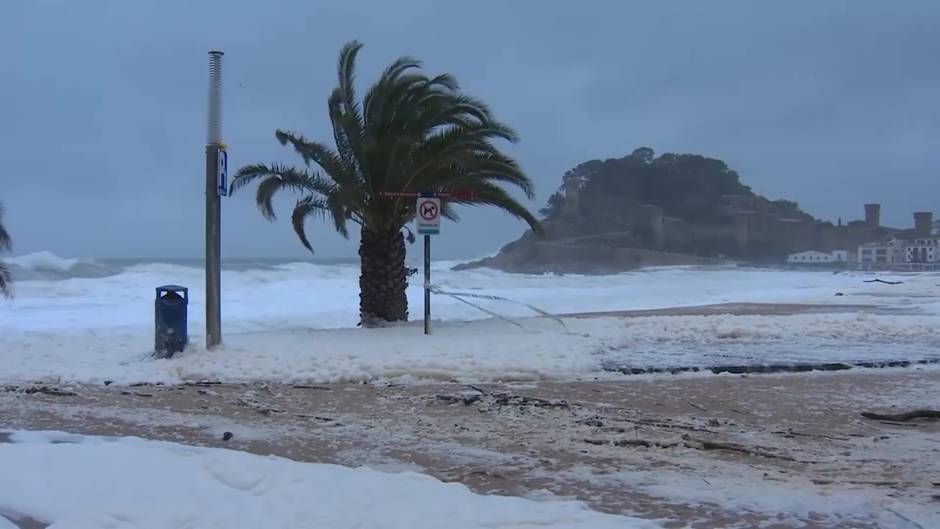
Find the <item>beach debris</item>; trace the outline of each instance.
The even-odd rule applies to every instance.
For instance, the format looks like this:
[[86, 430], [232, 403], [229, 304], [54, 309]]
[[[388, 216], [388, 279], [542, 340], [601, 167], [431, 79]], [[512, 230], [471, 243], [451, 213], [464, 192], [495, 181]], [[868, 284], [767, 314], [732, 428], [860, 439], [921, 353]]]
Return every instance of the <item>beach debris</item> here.
[[878, 278], [870, 280], [864, 280], [865, 283], [879, 283], [891, 285], [896, 285], [903, 284], [903, 281], [888, 281]]
[[325, 386], [316, 385], [302, 384], [293, 384], [290, 388], [299, 389], [309, 389], [329, 391], [333, 389]]
[[41, 394], [59, 397], [64, 397], [77, 396], [78, 394], [70, 388], [60, 388], [52, 386], [42, 385], [20, 386], [15, 385], [13, 386], [8, 386], [5, 388], [7, 392], [12, 392], [28, 394]]
[[456, 395], [440, 394], [436, 395], [437, 400], [449, 403], [449, 404], [458, 403], [468, 406], [480, 400], [484, 395], [480, 393], [475, 393], [473, 394], [460, 394]]
[[122, 395], [141, 397], [146, 398], [150, 398], [154, 397], [154, 393], [148, 393], [135, 391], [123, 390], [121, 392]]
[[186, 386], [207, 387], [214, 386], [218, 386], [222, 385], [222, 381], [202, 380], [195, 381], [185, 381], [184, 384]]
[[451, 404], [459, 403], [467, 406], [478, 403], [484, 403], [492, 407], [517, 406], [521, 408], [529, 406], [545, 408], [559, 408], [570, 409], [571, 405], [563, 399], [549, 399], [531, 396], [514, 394], [500, 391], [490, 392], [476, 386], [468, 385], [476, 393], [464, 392], [453, 394], [437, 394], [434, 399]]
[[908, 421], [919, 418], [940, 419], [940, 410], [922, 409], [918, 409], [902, 413], [894, 414], [881, 414], [873, 412], [861, 412], [861, 416], [868, 419], [882, 421], [887, 421], [899, 423]]
[[234, 434], [233, 433], [229, 431], [225, 431], [222, 436], [222, 440], [224, 441], [228, 441], [233, 438]]

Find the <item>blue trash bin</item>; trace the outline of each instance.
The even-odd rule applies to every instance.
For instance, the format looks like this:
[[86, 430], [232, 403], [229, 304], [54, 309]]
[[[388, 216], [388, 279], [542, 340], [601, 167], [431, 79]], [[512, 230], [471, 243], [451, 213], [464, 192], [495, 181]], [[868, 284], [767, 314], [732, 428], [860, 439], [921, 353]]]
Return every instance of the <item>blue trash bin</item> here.
[[162, 357], [169, 357], [178, 352], [183, 351], [188, 342], [187, 316], [188, 306], [188, 288], [176, 285], [165, 285], [156, 288], [155, 311], [155, 352]]

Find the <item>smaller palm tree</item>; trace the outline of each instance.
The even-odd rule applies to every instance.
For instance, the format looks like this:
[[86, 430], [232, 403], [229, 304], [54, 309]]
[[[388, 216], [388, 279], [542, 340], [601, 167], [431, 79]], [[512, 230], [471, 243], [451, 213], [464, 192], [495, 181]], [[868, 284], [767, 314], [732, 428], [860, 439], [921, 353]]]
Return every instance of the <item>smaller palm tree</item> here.
[[[0, 261], [0, 295], [7, 297], [12, 297], [12, 279], [9, 269]], [[11, 247], [11, 238], [2, 223], [3, 212], [3, 206], [0, 202], [0, 250], [9, 250]]]

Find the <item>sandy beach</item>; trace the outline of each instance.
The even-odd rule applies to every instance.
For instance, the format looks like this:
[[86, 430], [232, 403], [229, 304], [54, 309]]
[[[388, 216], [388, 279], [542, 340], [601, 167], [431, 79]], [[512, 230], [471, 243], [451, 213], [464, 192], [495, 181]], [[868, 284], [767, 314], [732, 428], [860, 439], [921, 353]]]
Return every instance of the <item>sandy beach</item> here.
[[[543, 491], [582, 500], [597, 510], [668, 520], [667, 527], [883, 527], [887, 518], [903, 521], [905, 509], [921, 516], [940, 516], [940, 486], [937, 482], [940, 425], [935, 421], [886, 422], [863, 419], [859, 412], [871, 410], [887, 412], [935, 406], [940, 370], [926, 368], [789, 375], [625, 377], [622, 381], [544, 382], [527, 384], [333, 385], [313, 386], [204, 384], [124, 387], [78, 386], [10, 386], [0, 397], [0, 423], [14, 429], [50, 429], [109, 436], [134, 436], [237, 449], [307, 461], [395, 470], [416, 469], [447, 481], [459, 481], [483, 493], [537, 496]], [[843, 510], [847, 498], [878, 498], [893, 505], [872, 506], [880, 518], [870, 512]], [[789, 512], [785, 501], [804, 501], [803, 511]]]

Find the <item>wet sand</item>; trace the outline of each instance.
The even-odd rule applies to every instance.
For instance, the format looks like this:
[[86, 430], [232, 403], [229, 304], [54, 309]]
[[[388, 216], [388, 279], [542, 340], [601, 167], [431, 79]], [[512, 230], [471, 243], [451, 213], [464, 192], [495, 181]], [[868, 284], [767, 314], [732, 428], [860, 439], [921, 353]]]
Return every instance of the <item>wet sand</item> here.
[[[935, 511], [940, 521], [940, 422], [883, 423], [859, 417], [861, 410], [886, 411], [940, 406], [940, 369], [905, 369], [748, 376], [678, 376], [628, 377], [621, 381], [515, 384], [345, 385], [305, 386], [208, 384], [171, 387], [153, 386], [128, 387], [78, 386], [26, 393], [26, 387], [9, 387], [0, 396], [0, 427], [11, 429], [53, 429], [100, 435], [129, 435], [277, 455], [305, 461], [371, 466], [391, 471], [418, 470], [448, 481], [459, 481], [482, 493], [536, 496], [543, 491], [583, 500], [597, 510], [671, 520], [668, 527], [878, 527], [877, 522], [815, 514], [792, 515], [734, 503], [740, 490], [798, 490], [821, 494], [837, 491], [862, 491]], [[672, 493], [649, 487], [644, 476], [673, 476]], [[715, 498], [712, 502], [693, 498], [700, 492]]]

